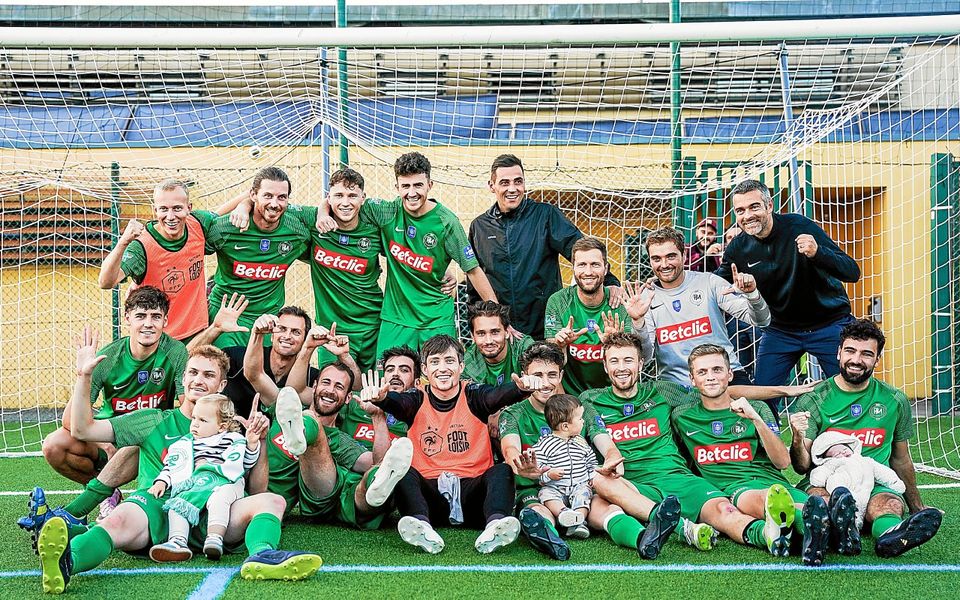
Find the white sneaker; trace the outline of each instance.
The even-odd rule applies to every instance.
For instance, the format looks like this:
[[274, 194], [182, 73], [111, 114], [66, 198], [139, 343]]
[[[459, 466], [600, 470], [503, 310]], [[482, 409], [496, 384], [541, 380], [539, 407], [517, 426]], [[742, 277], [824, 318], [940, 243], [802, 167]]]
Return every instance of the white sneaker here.
[[475, 547], [477, 551], [483, 554], [488, 554], [499, 548], [513, 543], [518, 537], [520, 530], [520, 522], [515, 517], [507, 516], [490, 522], [477, 538], [475, 542]]
[[294, 456], [299, 456], [303, 454], [307, 447], [303, 423], [303, 407], [298, 393], [291, 387], [284, 387], [279, 392], [277, 397], [275, 415], [283, 436], [283, 447]]
[[570, 528], [580, 525], [584, 522], [584, 516], [578, 511], [568, 508], [564, 508], [560, 513], [557, 518], [560, 525]]
[[403, 516], [398, 523], [398, 531], [403, 541], [409, 544], [417, 547], [431, 554], [439, 554], [443, 549], [445, 544], [443, 540], [430, 524], [419, 519], [409, 516]]
[[374, 476], [372, 482], [368, 482], [368, 486], [365, 494], [365, 501], [372, 507], [380, 507], [387, 501], [397, 484], [409, 470], [411, 464], [413, 452], [413, 444], [407, 437], [401, 437], [394, 440], [390, 447], [386, 452], [381, 463]]
[[567, 537], [577, 539], [586, 539], [590, 537], [590, 532], [587, 526], [582, 523], [567, 530]]

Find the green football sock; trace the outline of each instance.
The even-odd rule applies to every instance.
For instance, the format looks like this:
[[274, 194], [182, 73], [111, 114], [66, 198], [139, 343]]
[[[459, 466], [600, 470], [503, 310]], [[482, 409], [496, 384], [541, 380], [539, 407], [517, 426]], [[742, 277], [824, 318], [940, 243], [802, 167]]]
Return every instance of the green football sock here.
[[101, 527], [95, 526], [84, 533], [71, 540], [70, 550], [72, 557], [72, 573], [84, 572], [95, 568], [107, 559], [114, 549], [113, 541], [107, 531]]
[[640, 522], [624, 513], [621, 513], [609, 519], [606, 525], [606, 529], [612, 540], [617, 544], [628, 548], [635, 549], [637, 545], [638, 540], [644, 529]]
[[281, 522], [279, 518], [274, 515], [266, 513], [256, 515], [250, 522], [245, 533], [245, 544], [249, 554], [252, 555], [264, 550], [276, 549], [278, 547], [281, 535]]
[[874, 520], [871, 526], [872, 537], [877, 538], [890, 529], [901, 523], [903, 519], [898, 516], [889, 514], [887, 515], [881, 515]]
[[554, 524], [549, 519], [543, 518], [541, 515], [541, 519], [542, 519], [545, 526], [551, 531], [559, 537], [560, 535]]
[[794, 529], [801, 535], [805, 534], [805, 527], [803, 522], [802, 513], [802, 508], [796, 508], [795, 510]]
[[764, 526], [764, 521], [760, 520], [753, 520], [745, 529], [743, 535], [743, 543], [766, 549], [767, 545], [766, 540], [763, 534]]
[[98, 479], [94, 478], [89, 481], [85, 487], [84, 491], [65, 507], [65, 511], [78, 518], [82, 518], [88, 514], [104, 500], [110, 497], [115, 490], [103, 484]]

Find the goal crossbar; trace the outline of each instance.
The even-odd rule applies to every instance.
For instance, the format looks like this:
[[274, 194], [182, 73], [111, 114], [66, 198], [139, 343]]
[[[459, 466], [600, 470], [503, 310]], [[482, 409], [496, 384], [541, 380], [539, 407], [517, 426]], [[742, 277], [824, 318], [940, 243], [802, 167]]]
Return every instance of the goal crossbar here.
[[698, 42], [742, 42], [746, 41], [953, 35], [960, 32], [960, 14], [895, 18], [865, 18], [822, 20], [775, 20], [753, 21], [747, 26], [729, 22], [574, 25], [548, 25], [481, 27], [292, 28], [286, 27], [254, 28], [139, 28], [0, 27], [0, 45], [7, 47], [36, 47], [39, 39], [46, 48], [90, 47], [141, 48], [229, 47], [234, 48], [326, 46], [381, 47], [387, 40], [391, 47], [411, 47], [429, 45], [482, 46], [486, 45], [555, 44]]

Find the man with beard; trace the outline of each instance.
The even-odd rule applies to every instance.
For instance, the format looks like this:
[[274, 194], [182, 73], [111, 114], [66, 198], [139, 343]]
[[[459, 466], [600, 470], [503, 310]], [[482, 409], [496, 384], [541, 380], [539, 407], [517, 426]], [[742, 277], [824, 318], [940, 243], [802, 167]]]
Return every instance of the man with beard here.
[[[239, 317], [237, 330], [223, 333], [216, 338], [215, 345], [222, 348], [247, 345], [249, 327], [258, 316], [264, 314], [276, 314], [283, 305], [285, 296], [284, 283], [287, 270], [304, 252], [310, 240], [313, 223], [305, 221], [300, 207], [292, 206], [288, 209], [288, 200], [292, 191], [290, 181], [285, 172], [276, 167], [265, 167], [254, 176], [248, 202], [242, 204], [243, 210], [252, 211], [249, 227], [243, 229], [231, 223], [229, 215], [218, 218], [207, 232], [206, 247], [208, 252], [217, 252], [218, 265], [210, 298], [230, 297], [234, 293], [244, 295], [249, 305], [244, 313]], [[215, 320], [215, 304], [210, 305], [209, 320]]]
[[494, 464], [487, 422], [491, 415], [503, 408], [521, 400], [541, 385], [538, 377], [512, 375], [512, 382], [496, 387], [481, 384], [461, 383], [460, 376], [463, 369], [463, 347], [451, 336], [439, 335], [426, 341], [421, 350], [422, 363], [429, 382], [425, 389], [405, 392], [391, 392], [375, 371], [364, 375], [360, 400], [373, 402], [409, 425], [408, 437], [416, 442], [412, 466], [397, 487], [396, 500], [401, 519], [397, 529], [405, 542], [432, 554], [441, 552], [445, 543], [433, 526], [443, 523], [484, 529], [475, 542], [476, 551], [485, 554], [512, 543], [519, 533], [520, 523], [512, 516], [514, 496], [513, 473], [507, 464]]
[[102, 263], [99, 278], [100, 289], [110, 289], [130, 277], [137, 286], [152, 286], [160, 289], [169, 296], [170, 304], [166, 333], [175, 339], [184, 342], [207, 326], [208, 319], [205, 270], [204, 272], [205, 233], [220, 214], [227, 214], [239, 202], [235, 199], [218, 208], [216, 213], [207, 211], [192, 211], [186, 184], [174, 179], [167, 179], [158, 184], [154, 190], [153, 209], [155, 221], [142, 224], [135, 218], [128, 222], [116, 245]]
[[535, 342], [530, 336], [524, 335], [518, 338], [511, 338], [508, 332], [510, 325], [510, 308], [491, 301], [480, 301], [468, 306], [468, 318], [473, 344], [465, 350], [463, 375], [464, 379], [495, 386], [502, 384], [511, 378], [513, 374], [521, 372], [519, 365], [522, 353]]
[[649, 295], [641, 295], [638, 289], [628, 285], [623, 286], [627, 296], [624, 304], [615, 309], [611, 308], [609, 288], [603, 286], [604, 278], [609, 271], [605, 244], [596, 238], [584, 237], [574, 243], [571, 252], [575, 285], [561, 290], [550, 296], [547, 305], [544, 324], [546, 339], [554, 342], [568, 354], [563, 387], [571, 394], [577, 395], [589, 389], [605, 386], [608, 381], [603, 368], [602, 342], [609, 334], [620, 331], [640, 330], [643, 325], [642, 316], [649, 306]]
[[757, 354], [756, 381], [757, 385], [782, 385], [801, 356], [806, 352], [816, 357], [825, 374], [830, 377], [839, 373], [836, 355], [840, 329], [852, 319], [850, 302], [842, 283], [856, 283], [861, 275], [859, 266], [813, 221], [799, 214], [775, 214], [770, 190], [760, 181], [748, 180], [738, 184], [732, 191], [732, 203], [737, 222], [743, 233], [733, 238], [724, 250], [723, 261], [715, 273], [728, 281], [736, 280], [734, 265], [740, 272], [749, 271], [755, 279], [757, 288], [769, 306], [772, 320], [760, 340]]
[[[198, 398], [224, 389], [227, 358], [218, 348], [204, 346], [192, 350], [182, 380], [186, 392], [179, 407], [169, 411], [147, 408], [108, 419], [94, 419], [91, 407], [85, 402], [72, 402], [70, 409], [77, 435], [83, 440], [114, 443], [119, 447], [139, 447], [139, 479], [142, 489], [129, 496], [104, 520], [88, 530], [78, 527], [52, 511], [39, 512], [31, 516], [42, 525], [36, 542], [41, 564], [43, 592], [61, 594], [73, 574], [93, 569], [105, 561], [115, 549], [141, 555], [153, 545], [166, 539], [166, 514], [161, 501], [145, 491], [163, 466], [163, 457], [171, 444], [189, 432], [194, 404]], [[243, 579], [303, 579], [315, 573], [322, 561], [314, 554], [277, 550], [285, 501], [275, 494], [261, 493], [266, 487], [265, 461], [261, 460], [251, 472], [248, 488], [253, 495], [238, 499], [232, 505], [224, 543], [227, 551], [238, 551], [245, 547], [249, 555], [241, 569]], [[105, 359], [96, 353], [97, 335], [86, 327], [78, 343], [77, 360], [78, 376], [73, 400], [86, 397], [90, 393], [93, 372]], [[251, 429], [266, 432], [266, 417], [254, 411], [244, 422]], [[193, 545], [202, 544], [206, 536], [206, 525], [203, 519], [191, 538]]]
[[[570, 555], [569, 547], [559, 534], [553, 514], [538, 499], [538, 482], [534, 478], [539, 476], [541, 470], [531, 463], [530, 449], [542, 437], [551, 433], [544, 414], [546, 402], [552, 396], [564, 393], [562, 385], [564, 356], [562, 351], [553, 344], [537, 343], [527, 350], [521, 359], [522, 373], [540, 378], [542, 386], [528, 398], [506, 409], [500, 414], [499, 425], [502, 451], [506, 462], [514, 469], [516, 490], [516, 507], [522, 531], [535, 549], [557, 560], [567, 560]], [[623, 513], [622, 509], [595, 496], [591, 504], [588, 523], [595, 528], [606, 531], [616, 543], [638, 551], [641, 557], [651, 559], [656, 557], [670, 533], [676, 526], [680, 515], [675, 511], [654, 511], [650, 526], [645, 528], [634, 518]], [[584, 405], [584, 429], [582, 433], [603, 456], [603, 463], [596, 471], [615, 477], [622, 474], [622, 457], [603, 425], [602, 421], [591, 406]]]
[[[388, 349], [382, 354], [380, 362], [383, 366], [383, 379], [387, 382], [389, 391], [400, 392], [414, 389], [420, 377], [420, 359], [418, 354], [408, 347], [402, 346]], [[367, 449], [372, 449], [374, 441], [373, 417], [370, 410], [374, 408], [371, 404], [362, 404], [354, 396], [341, 408], [338, 420], [338, 427]], [[406, 437], [407, 425], [389, 413], [385, 413], [391, 438]]]
[[[249, 351], [262, 353], [263, 369], [278, 387], [284, 387], [303, 347], [308, 332], [311, 328], [311, 319], [302, 308], [293, 305], [284, 307], [275, 315], [258, 315], [246, 345], [223, 348], [230, 360], [227, 386], [223, 392], [234, 402], [238, 415], [248, 412], [256, 392], [245, 376], [243, 370], [245, 356]], [[189, 347], [205, 344], [213, 344], [222, 331], [235, 331], [239, 326], [237, 320], [246, 307], [245, 298], [234, 295], [229, 303], [224, 300], [212, 324], [192, 340]], [[319, 374], [317, 368], [309, 367], [306, 384], [312, 386]], [[266, 336], [271, 336], [272, 345], [265, 345]]]
[[692, 272], [710, 273], [717, 269], [721, 263], [722, 247], [716, 243], [717, 237], [717, 225], [715, 220], [710, 218], [704, 218], [697, 225], [695, 230], [696, 236], [696, 242], [686, 247], [686, 254], [683, 267]]
[[[814, 439], [824, 431], [836, 431], [854, 435], [863, 443], [863, 455], [892, 468], [907, 487], [903, 495], [883, 486], [876, 485], [867, 506], [866, 520], [875, 539], [877, 555], [884, 558], [895, 557], [930, 540], [940, 528], [942, 512], [924, 504], [917, 489], [915, 471], [908, 444], [915, 432], [909, 400], [903, 392], [873, 377], [874, 372], [885, 343], [885, 338], [881, 330], [870, 320], [855, 320], [840, 331], [840, 347], [838, 353], [839, 373], [818, 385], [812, 392], [801, 397], [795, 413], [789, 418], [794, 437], [790, 450], [794, 469], [801, 474], [807, 474], [812, 467], [811, 447]], [[826, 496], [824, 488], [811, 488], [808, 493]], [[846, 526], [855, 528], [848, 535], [857, 535], [854, 523]], [[836, 500], [836, 490], [830, 500], [831, 506]], [[903, 518], [908, 508], [910, 515]]]
[[390, 508], [387, 502], [395, 486], [409, 469], [413, 445], [405, 438], [397, 438], [391, 446], [385, 413], [370, 408], [374, 432], [373, 451], [368, 451], [336, 427], [337, 416], [354, 386], [356, 365], [347, 366], [341, 359], [350, 358], [348, 341], [337, 337], [334, 331], [326, 332], [315, 327], [307, 336], [312, 340], [323, 340], [339, 359], [322, 367], [315, 386], [311, 389], [309, 408], [304, 410], [299, 393], [292, 387], [277, 388], [276, 384], [265, 374], [259, 353], [247, 353], [243, 370], [274, 418], [267, 437], [270, 478], [268, 489], [286, 499], [288, 512], [299, 502], [301, 515], [320, 522], [341, 522], [362, 529], [377, 529]]
[[[763, 328], [770, 323], [769, 309], [757, 290], [755, 281], [750, 274], [737, 271], [737, 267], [733, 265], [734, 281], [732, 286], [716, 275], [684, 269], [683, 235], [674, 228], [662, 228], [648, 234], [645, 241], [651, 268], [657, 280], [649, 286], [653, 297], [649, 309], [645, 311], [644, 341], [652, 347], [656, 360], [659, 378], [667, 379], [686, 386], [690, 381], [687, 360], [691, 350], [698, 345], [708, 343], [722, 346], [732, 358], [735, 385], [748, 385], [752, 383], [733, 353], [733, 345], [727, 335], [725, 317], [729, 316]], [[644, 360], [650, 360], [650, 353], [645, 353]]]
[[[165, 293], [153, 286], [143, 286], [131, 292], [124, 304], [125, 319], [130, 334], [107, 345], [97, 353], [101, 358], [92, 374], [89, 396], [82, 401], [95, 404], [102, 391], [102, 401], [96, 419], [105, 419], [147, 408], [172, 408], [183, 394], [182, 377], [187, 357], [185, 346], [165, 333], [170, 303]], [[43, 442], [44, 456], [53, 469], [67, 478], [82, 484], [91, 483], [107, 499], [115, 491], [98, 484], [95, 479], [114, 452], [113, 444], [80, 441], [71, 433], [70, 404], [78, 400], [75, 395], [65, 408], [63, 426], [48, 435]]]
[[[675, 407], [697, 401], [687, 389], [673, 382], [663, 381], [640, 383], [641, 357], [640, 339], [633, 334], [618, 333], [609, 335], [604, 345], [604, 365], [611, 382], [609, 387], [591, 390], [581, 395], [581, 401], [593, 405], [624, 458], [624, 475], [620, 478], [614, 478], [598, 473], [594, 480], [595, 491], [602, 498], [620, 507], [634, 517], [641, 518], [649, 511], [650, 500], [661, 500], [669, 496], [678, 498], [682, 516], [688, 520], [706, 523], [739, 543], [773, 551], [775, 538], [766, 530], [764, 521], [744, 514], [731, 504], [725, 493], [704, 479], [693, 475], [677, 445], [670, 426], [670, 414]], [[776, 515], [764, 515], [775, 520]]]
[[[780, 437], [780, 428], [770, 408], [761, 402], [731, 397], [728, 387], [734, 377], [726, 349], [718, 345], [702, 344], [692, 349], [688, 360], [690, 380], [699, 391], [700, 401], [679, 406], [672, 410], [671, 423], [675, 434], [698, 474], [724, 492], [741, 512], [758, 519], [765, 518], [766, 538], [773, 541], [771, 552], [782, 557], [789, 555], [793, 528], [803, 537], [801, 552], [803, 565], [820, 566], [824, 560], [830, 523], [825, 502], [818, 495], [810, 496], [791, 485], [781, 471], [790, 465], [789, 453]], [[848, 502], [843, 505], [844, 514], [835, 514], [835, 522], [853, 518], [856, 506]], [[841, 544], [848, 554], [859, 553], [859, 539], [857, 545]]]

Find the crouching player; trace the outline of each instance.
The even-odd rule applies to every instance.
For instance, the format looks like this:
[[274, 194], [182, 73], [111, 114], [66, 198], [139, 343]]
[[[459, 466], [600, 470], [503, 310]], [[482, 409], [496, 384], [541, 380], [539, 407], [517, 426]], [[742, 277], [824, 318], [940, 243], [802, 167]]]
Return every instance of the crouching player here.
[[[126, 498], [106, 519], [83, 533], [68, 531], [67, 522], [57, 515], [46, 520], [38, 535], [37, 544], [41, 565], [43, 591], [62, 594], [72, 574], [95, 569], [115, 550], [144, 555], [151, 546], [165, 541], [167, 517], [160, 501], [146, 491], [163, 466], [162, 457], [172, 443], [188, 433], [196, 400], [203, 396], [221, 391], [225, 385], [229, 361], [222, 351], [210, 346], [202, 346], [190, 352], [183, 378], [184, 397], [181, 405], [174, 410], [142, 409], [116, 418], [94, 420], [89, 402], [71, 402], [73, 433], [82, 441], [114, 443], [118, 447], [139, 446], [139, 480], [145, 487]], [[230, 552], [246, 547], [249, 556], [241, 569], [241, 576], [247, 579], [303, 579], [315, 573], [321, 564], [320, 557], [313, 554], [278, 550], [285, 504], [280, 496], [263, 492], [267, 484], [266, 462], [261, 458], [251, 473], [248, 489], [252, 494], [233, 503], [223, 543]], [[83, 398], [89, 396], [92, 371], [103, 358], [96, 356], [97, 336], [86, 328], [78, 345], [77, 359], [78, 375], [74, 395]], [[196, 531], [202, 544], [206, 527], [204, 516]], [[266, 419], [260, 414], [251, 414], [249, 421]]]
[[806, 494], [789, 484], [781, 471], [790, 465], [789, 452], [779, 436], [779, 427], [771, 410], [764, 402], [730, 398], [728, 387], [734, 376], [726, 349], [718, 345], [702, 344], [692, 350], [688, 359], [690, 378], [700, 394], [700, 402], [681, 405], [673, 410], [671, 420], [675, 435], [682, 444], [698, 473], [732, 499], [734, 506], [744, 514], [765, 521], [765, 536], [770, 552], [777, 556], [789, 556], [792, 530], [796, 529], [803, 537], [801, 556], [804, 565], [817, 566], [823, 563], [828, 538], [829, 524], [826, 505], [822, 498]]

